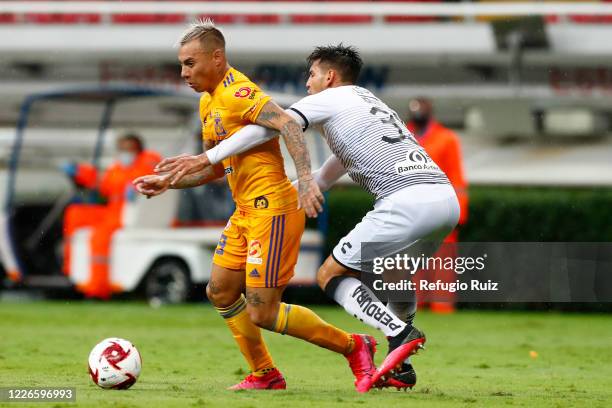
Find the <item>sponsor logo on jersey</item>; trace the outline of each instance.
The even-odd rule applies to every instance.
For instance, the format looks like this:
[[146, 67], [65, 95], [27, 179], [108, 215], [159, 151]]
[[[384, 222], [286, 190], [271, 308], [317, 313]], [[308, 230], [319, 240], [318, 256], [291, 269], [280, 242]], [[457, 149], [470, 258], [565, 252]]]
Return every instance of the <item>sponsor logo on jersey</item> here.
[[224, 174], [227, 175], [232, 174], [233, 172], [233, 167], [231, 166], [228, 167], [224, 169]]
[[248, 99], [253, 100], [255, 97], [257, 93], [257, 90], [252, 90], [251, 94]]
[[268, 208], [269, 204], [269, 203], [266, 197], [265, 196], [261, 196], [254, 199], [254, 208], [259, 209], [263, 209]]
[[407, 153], [406, 160], [395, 163], [395, 170], [397, 174], [411, 174], [421, 172], [431, 173], [432, 172], [441, 173], [441, 171], [437, 165], [427, 155], [427, 154], [419, 149], [415, 149]]
[[261, 258], [262, 249], [261, 244], [259, 240], [253, 240], [249, 242], [248, 251], [248, 255], [251, 257]]
[[243, 98], [248, 97], [251, 93], [252, 92], [251, 88], [247, 87], [242, 87], [237, 91], [235, 92], [234, 96], [238, 98]]
[[260, 241], [255, 239], [249, 242], [248, 248], [248, 252], [247, 263], [252, 264], [256, 264], [260, 265], [264, 262], [261, 257], [262, 255], [262, 247]]
[[253, 269], [249, 274], [249, 277], [257, 278], [261, 277], [260, 276], [258, 272], [257, 269]]

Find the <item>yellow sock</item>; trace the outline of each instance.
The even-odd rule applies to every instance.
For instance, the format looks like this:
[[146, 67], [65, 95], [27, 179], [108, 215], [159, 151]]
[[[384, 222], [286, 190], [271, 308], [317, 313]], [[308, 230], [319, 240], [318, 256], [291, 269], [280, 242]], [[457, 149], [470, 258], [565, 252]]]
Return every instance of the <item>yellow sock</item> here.
[[319, 346], [342, 354], [349, 354], [352, 350], [353, 344], [353, 340], [350, 334], [328, 323], [323, 320], [311, 310], [301, 306], [281, 303], [275, 326], [273, 331], [283, 334], [287, 334], [302, 339]]
[[257, 376], [262, 376], [274, 368], [274, 364], [265, 344], [259, 328], [253, 324], [246, 310], [246, 300], [242, 295], [235, 303], [225, 308], [216, 308], [227, 324], [235, 339], [253, 374]]

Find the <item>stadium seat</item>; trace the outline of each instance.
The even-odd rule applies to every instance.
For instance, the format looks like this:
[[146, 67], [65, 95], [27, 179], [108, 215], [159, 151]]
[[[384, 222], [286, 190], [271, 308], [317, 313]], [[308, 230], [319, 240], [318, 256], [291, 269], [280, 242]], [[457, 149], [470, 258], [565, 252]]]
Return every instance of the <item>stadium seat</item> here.
[[173, 24], [184, 23], [187, 17], [183, 14], [114, 14], [112, 17], [112, 22], [116, 24]]
[[27, 23], [44, 24], [96, 24], [101, 22], [101, 15], [98, 14], [88, 13], [27, 13], [23, 17], [23, 21]]

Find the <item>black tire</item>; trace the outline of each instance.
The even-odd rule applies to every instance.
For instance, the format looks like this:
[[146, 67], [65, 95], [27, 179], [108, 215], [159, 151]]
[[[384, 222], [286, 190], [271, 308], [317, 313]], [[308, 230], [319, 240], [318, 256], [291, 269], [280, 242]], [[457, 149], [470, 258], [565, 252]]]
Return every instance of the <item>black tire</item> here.
[[189, 270], [186, 264], [181, 260], [174, 258], [167, 258], [156, 261], [145, 278], [144, 287], [146, 297], [151, 305], [171, 304], [182, 303], [189, 299], [192, 289], [192, 285]]

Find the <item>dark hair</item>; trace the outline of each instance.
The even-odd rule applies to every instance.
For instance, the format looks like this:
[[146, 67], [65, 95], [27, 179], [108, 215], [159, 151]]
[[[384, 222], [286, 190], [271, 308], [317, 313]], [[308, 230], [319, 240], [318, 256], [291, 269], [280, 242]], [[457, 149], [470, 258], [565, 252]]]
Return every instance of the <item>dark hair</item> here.
[[363, 65], [363, 62], [356, 48], [351, 46], [345, 46], [341, 43], [337, 45], [322, 46], [316, 47], [307, 59], [309, 69], [316, 60], [321, 64], [326, 64], [332, 67], [338, 71], [343, 81], [352, 83], [356, 83]]
[[130, 141], [136, 144], [137, 146], [138, 151], [141, 152], [144, 150], [144, 144], [143, 140], [138, 134], [134, 133], [129, 133], [122, 135], [119, 139], [119, 141]]

